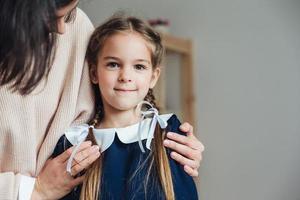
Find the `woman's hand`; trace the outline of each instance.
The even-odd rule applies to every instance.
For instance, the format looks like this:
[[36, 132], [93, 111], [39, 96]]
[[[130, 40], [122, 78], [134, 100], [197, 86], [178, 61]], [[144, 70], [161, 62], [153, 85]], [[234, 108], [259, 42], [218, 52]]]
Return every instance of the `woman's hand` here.
[[196, 177], [198, 176], [198, 168], [200, 167], [200, 163], [202, 159], [202, 152], [204, 151], [204, 147], [202, 143], [194, 136], [193, 131], [193, 127], [188, 123], [184, 123], [179, 127], [181, 131], [186, 133], [186, 136], [180, 135], [176, 133], [170, 132], [167, 133], [167, 137], [169, 138], [164, 140], [164, 146], [174, 150], [175, 151], [171, 152], [171, 157], [178, 162], [184, 166], [184, 170], [191, 176]]
[[70, 175], [66, 170], [67, 162], [74, 148], [74, 147], [68, 148], [65, 152], [58, 156], [52, 159], [48, 160], [40, 173], [37, 177], [31, 199], [33, 200], [40, 199], [58, 199], [64, 196], [70, 192], [74, 187], [83, 182], [84, 176], [75, 177], [77, 174], [86, 168], [91, 164], [100, 156], [99, 147], [95, 145], [91, 146], [91, 141], [85, 141], [80, 145], [79, 149], [76, 154], [73, 161]]

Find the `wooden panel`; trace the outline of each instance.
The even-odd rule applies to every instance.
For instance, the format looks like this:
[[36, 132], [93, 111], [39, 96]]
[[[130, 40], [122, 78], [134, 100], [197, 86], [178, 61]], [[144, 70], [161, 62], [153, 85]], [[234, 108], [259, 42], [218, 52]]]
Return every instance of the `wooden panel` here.
[[[182, 57], [181, 64], [181, 80], [179, 80], [182, 84], [180, 93], [181, 95], [181, 102], [182, 114], [183, 120], [190, 123], [194, 126], [196, 126], [195, 121], [195, 100], [193, 80], [193, 51], [192, 42], [189, 40], [176, 37], [166, 34], [162, 34], [163, 42], [165, 46], [167, 51], [171, 51], [177, 53]], [[165, 95], [166, 97], [165, 90], [165, 85], [163, 82], [167, 77], [163, 72], [163, 77], [160, 78], [160, 82], [157, 87], [159, 88], [157, 92], [160, 97], [158, 100], [161, 99], [162, 101], [159, 105], [161, 106], [163, 111], [166, 104]], [[165, 66], [168, 67], [168, 63], [165, 63]]]
[[165, 34], [162, 34], [163, 42], [163, 43], [167, 50], [176, 52], [178, 53], [187, 54], [191, 53], [190, 50], [190, 41], [186, 39], [182, 39], [177, 37]]

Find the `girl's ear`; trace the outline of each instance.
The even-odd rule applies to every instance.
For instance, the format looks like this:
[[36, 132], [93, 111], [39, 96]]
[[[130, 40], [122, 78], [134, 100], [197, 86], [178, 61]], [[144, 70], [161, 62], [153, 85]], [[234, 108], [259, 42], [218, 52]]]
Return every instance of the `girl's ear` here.
[[161, 70], [160, 67], [156, 67], [153, 71], [152, 78], [151, 76], [150, 88], [153, 89], [157, 82], [160, 75]]
[[90, 66], [89, 72], [90, 78], [92, 83], [97, 84], [98, 83], [97, 70], [97, 66], [93, 64], [93, 65]]

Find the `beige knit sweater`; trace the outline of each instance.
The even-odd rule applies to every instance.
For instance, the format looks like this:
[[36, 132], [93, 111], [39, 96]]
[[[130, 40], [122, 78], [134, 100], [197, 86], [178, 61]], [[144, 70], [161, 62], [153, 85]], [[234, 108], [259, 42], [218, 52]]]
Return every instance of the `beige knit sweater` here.
[[73, 123], [79, 123], [86, 122], [91, 116], [93, 109], [93, 100], [87, 66], [83, 63], [88, 40], [94, 28], [87, 16], [78, 8], [75, 22], [67, 25], [65, 34], [59, 36], [57, 49], [55, 59], [47, 81], [42, 82], [35, 90], [32, 94], [24, 97], [16, 93], [12, 93], [5, 87], [0, 87], [0, 199], [17, 199], [18, 192], [20, 181], [20, 174], [35, 177], [39, 173], [45, 162], [52, 152], [59, 138], [63, 133], [65, 129]]

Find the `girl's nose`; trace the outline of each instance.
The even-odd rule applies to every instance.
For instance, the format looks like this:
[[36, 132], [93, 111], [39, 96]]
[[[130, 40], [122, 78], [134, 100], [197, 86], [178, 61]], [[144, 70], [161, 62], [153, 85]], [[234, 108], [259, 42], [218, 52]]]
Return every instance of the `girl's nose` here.
[[122, 69], [119, 76], [118, 81], [121, 82], [131, 82], [132, 80], [131, 75], [132, 75], [129, 69]]

